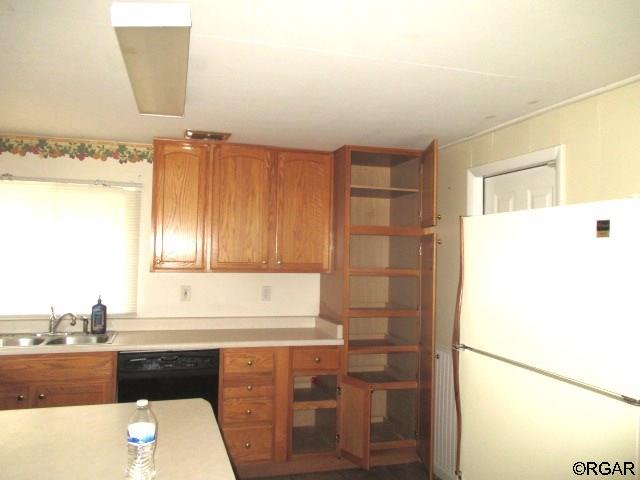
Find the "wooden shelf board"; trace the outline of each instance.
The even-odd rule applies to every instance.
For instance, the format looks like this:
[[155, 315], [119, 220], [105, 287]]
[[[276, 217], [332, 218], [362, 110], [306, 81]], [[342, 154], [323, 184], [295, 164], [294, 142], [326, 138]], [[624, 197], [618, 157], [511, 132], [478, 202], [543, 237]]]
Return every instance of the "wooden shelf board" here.
[[333, 408], [337, 408], [337, 401], [334, 399], [329, 399], [325, 400], [303, 401], [293, 401], [293, 410], [312, 410]]
[[349, 225], [350, 234], [362, 235], [401, 236], [421, 236], [423, 233], [423, 228], [416, 226], [409, 226], [411, 227], [402, 226], [367, 225]]
[[405, 195], [414, 195], [420, 193], [420, 190], [416, 188], [407, 188], [387, 187], [363, 185], [351, 185], [351, 196], [354, 197], [383, 198], [394, 198]]
[[420, 277], [420, 270], [416, 269], [402, 268], [390, 268], [386, 267], [380, 268], [358, 267], [351, 267], [349, 270], [349, 274], [353, 276], [405, 276]]
[[400, 309], [398, 310], [372, 309], [352, 308], [347, 311], [347, 316], [354, 318], [361, 318], [384, 317], [419, 317], [419, 310]]
[[407, 448], [405, 447], [415, 446], [416, 442], [412, 434], [410, 437], [406, 432], [403, 434], [400, 428], [394, 423], [386, 419], [383, 422], [371, 422], [371, 433], [370, 437], [372, 450], [376, 450], [390, 448]]
[[347, 374], [352, 377], [360, 380], [369, 384], [372, 389], [377, 390], [408, 389], [413, 389], [417, 388], [417, 380], [402, 379], [392, 375], [387, 371], [375, 370], [377, 371], [365, 371], [355, 372], [351, 371]]
[[370, 447], [372, 451], [386, 450], [395, 449], [402, 449], [416, 446], [416, 440], [406, 439], [405, 440], [389, 441], [375, 442], [371, 442]]
[[397, 343], [385, 338], [380, 339], [364, 339], [350, 340], [348, 343], [348, 354], [363, 354], [370, 353], [374, 354], [378, 353], [401, 352], [416, 352], [419, 350], [419, 346], [415, 344], [404, 343]]

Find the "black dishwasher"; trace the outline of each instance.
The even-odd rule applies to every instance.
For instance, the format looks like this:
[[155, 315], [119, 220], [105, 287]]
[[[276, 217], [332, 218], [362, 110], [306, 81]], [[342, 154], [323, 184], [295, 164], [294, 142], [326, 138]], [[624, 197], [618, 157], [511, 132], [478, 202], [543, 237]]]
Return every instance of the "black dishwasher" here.
[[190, 398], [203, 398], [210, 402], [216, 415], [217, 409], [219, 365], [219, 350], [195, 350], [193, 351], [124, 352], [118, 353], [118, 369], [117, 394], [118, 402], [132, 402], [144, 398], [150, 400], [166, 400]]

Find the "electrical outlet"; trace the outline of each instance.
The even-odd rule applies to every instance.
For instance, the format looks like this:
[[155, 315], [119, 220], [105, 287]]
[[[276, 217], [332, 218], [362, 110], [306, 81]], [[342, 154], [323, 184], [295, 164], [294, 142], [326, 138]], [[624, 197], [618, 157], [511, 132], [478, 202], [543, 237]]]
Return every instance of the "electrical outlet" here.
[[272, 287], [268, 285], [263, 285], [261, 288], [261, 301], [265, 302], [269, 302], [271, 301]]
[[183, 302], [190, 302], [191, 300], [191, 286], [189, 285], [182, 285], [180, 288], [180, 300]]

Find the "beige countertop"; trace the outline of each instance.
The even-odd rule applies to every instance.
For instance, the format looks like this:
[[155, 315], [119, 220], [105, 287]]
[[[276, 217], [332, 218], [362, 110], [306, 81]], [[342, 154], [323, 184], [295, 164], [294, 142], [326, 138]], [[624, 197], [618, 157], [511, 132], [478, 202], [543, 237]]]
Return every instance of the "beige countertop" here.
[[[0, 355], [110, 351], [143, 351], [182, 350], [224, 348], [298, 346], [343, 345], [341, 328], [317, 317], [313, 322], [289, 323], [286, 328], [273, 328], [266, 323], [243, 324], [238, 320], [238, 328], [205, 328], [138, 330], [118, 330], [114, 340], [111, 344], [77, 345], [42, 345], [23, 347], [0, 347]], [[158, 323], [166, 328], [191, 326], [190, 324], [180, 323]], [[148, 322], [138, 326], [149, 328], [152, 324]], [[125, 324], [121, 322], [116, 327]]]
[[[132, 403], [99, 405], [0, 411], [0, 452], [1, 478], [20, 480], [24, 479], [45, 478], [52, 480], [73, 478], [82, 479], [123, 479], [127, 460], [126, 430], [128, 421], [136, 406]], [[231, 480], [235, 478], [218, 426], [209, 403], [201, 399], [151, 401], [151, 407], [158, 421], [158, 437], [155, 458], [157, 474], [156, 480], [206, 479]]]

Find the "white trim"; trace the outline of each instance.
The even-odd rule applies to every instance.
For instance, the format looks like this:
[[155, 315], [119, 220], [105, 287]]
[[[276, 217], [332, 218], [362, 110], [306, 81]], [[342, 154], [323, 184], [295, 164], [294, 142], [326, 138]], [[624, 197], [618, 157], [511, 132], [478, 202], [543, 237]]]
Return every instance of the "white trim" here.
[[543, 165], [553, 162], [556, 170], [556, 192], [554, 205], [561, 205], [565, 203], [565, 145], [560, 145], [546, 149], [532, 152], [508, 159], [470, 168], [467, 171], [467, 216], [483, 215], [484, 191], [484, 177], [498, 175]]
[[456, 145], [496, 131], [506, 127], [540, 115], [545, 113], [586, 99], [595, 96], [617, 89], [640, 80], [640, 75], [636, 75], [626, 79], [612, 83], [600, 88], [581, 94], [560, 102], [510, 120], [460, 139], [451, 142], [441, 146], [438, 148], [442, 149]]

